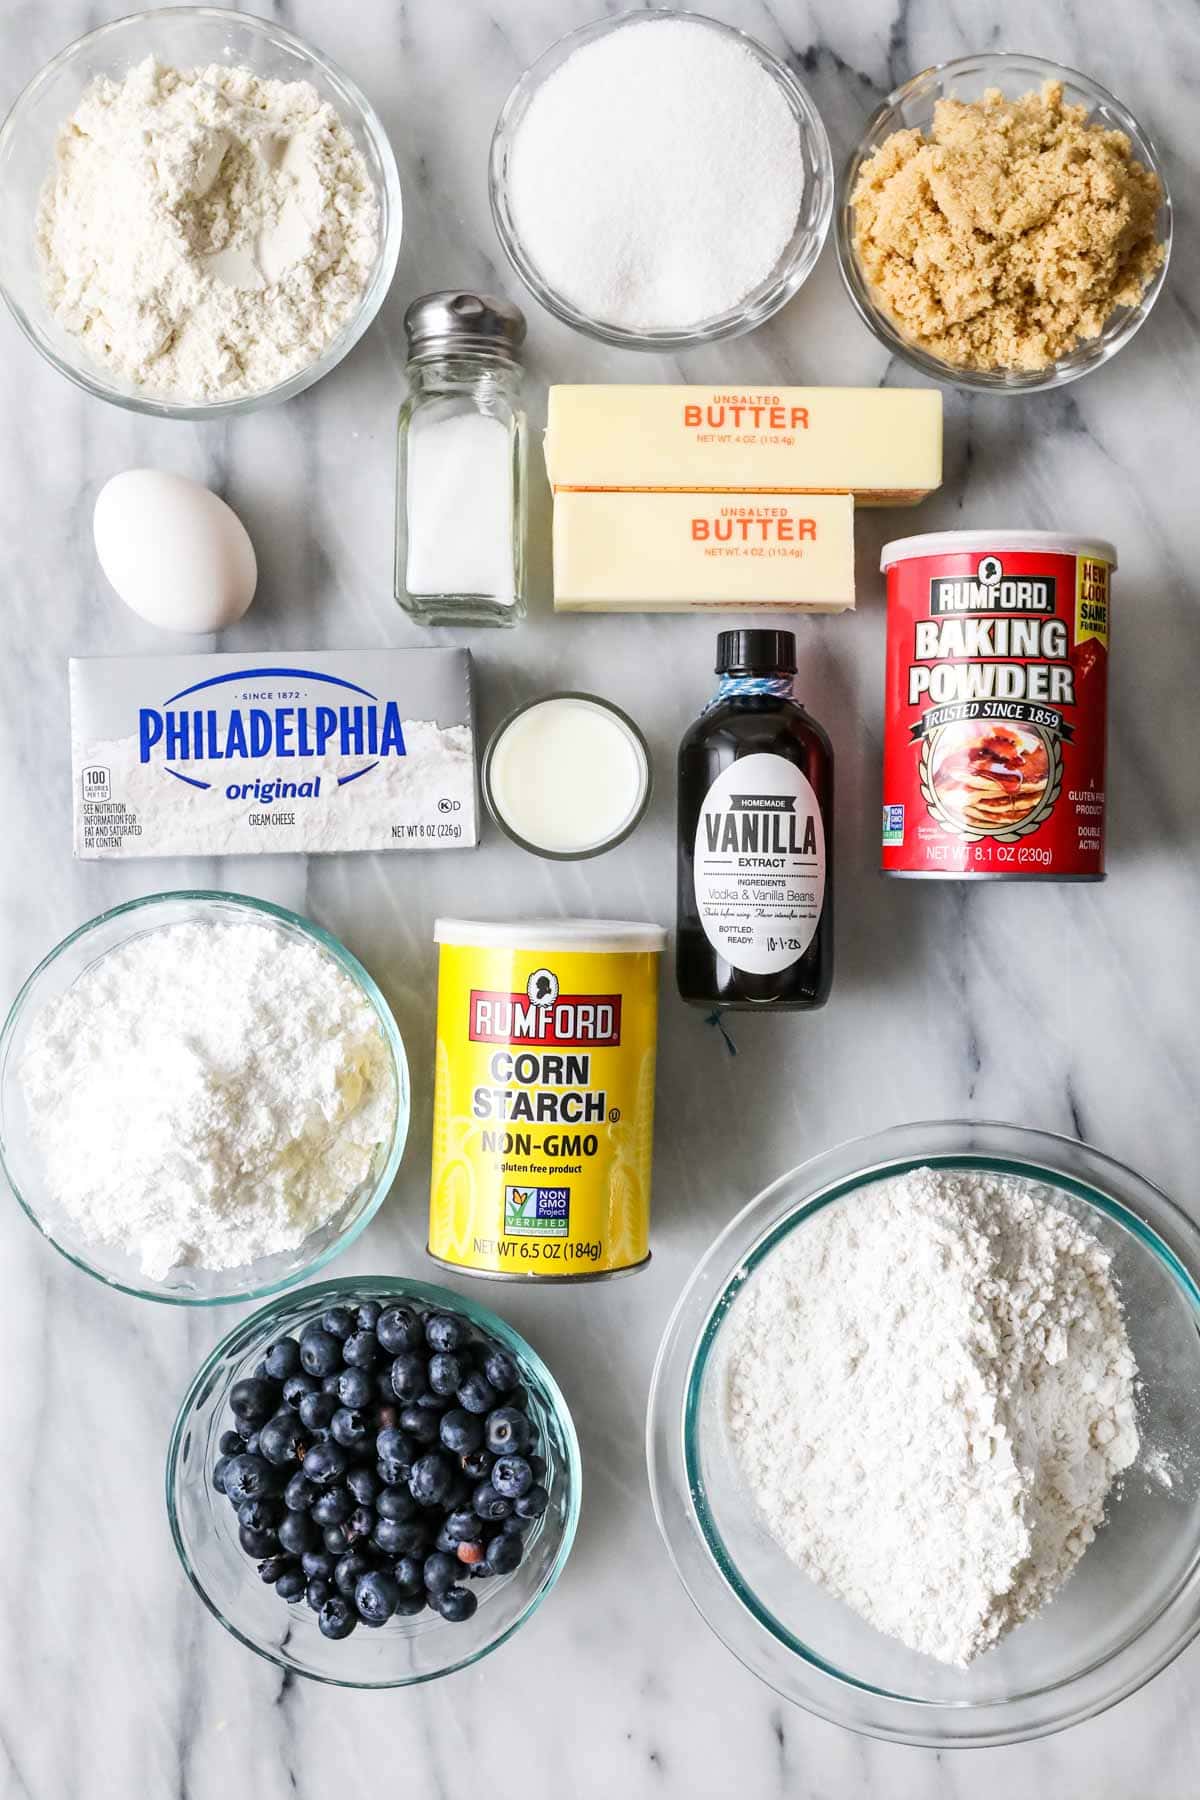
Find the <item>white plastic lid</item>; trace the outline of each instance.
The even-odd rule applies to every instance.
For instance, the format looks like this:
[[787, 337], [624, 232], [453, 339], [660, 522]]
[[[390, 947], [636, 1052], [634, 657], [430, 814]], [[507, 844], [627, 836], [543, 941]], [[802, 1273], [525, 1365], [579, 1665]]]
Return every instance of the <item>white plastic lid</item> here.
[[1084, 556], [1106, 562], [1116, 569], [1117, 555], [1115, 547], [1107, 541], [1047, 531], [1002, 529], [993, 531], [981, 530], [958, 530], [911, 536], [885, 544], [881, 552], [880, 566], [883, 571], [898, 561], [943, 555], [998, 552], [1062, 554]]
[[442, 918], [435, 921], [434, 941], [441, 945], [519, 949], [535, 952], [566, 952], [631, 954], [664, 951], [668, 935], [663, 927], [649, 923], [598, 919], [542, 918], [489, 921]]

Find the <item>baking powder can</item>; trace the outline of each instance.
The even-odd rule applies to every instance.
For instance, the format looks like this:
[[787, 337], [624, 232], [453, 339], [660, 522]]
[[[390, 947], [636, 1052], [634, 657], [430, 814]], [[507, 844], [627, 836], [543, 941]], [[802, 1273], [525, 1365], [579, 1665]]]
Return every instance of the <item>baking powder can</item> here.
[[667, 934], [656, 924], [570, 919], [493, 922], [441, 919], [435, 925], [439, 970], [429, 1254], [447, 1266], [496, 1279], [589, 1280], [626, 1273], [648, 1262], [659, 964]]
[[888, 595], [881, 866], [886, 874], [930, 878], [1096, 880], [1104, 877], [1106, 733], [1110, 582], [1117, 555], [1111, 543], [1047, 532], [998, 530], [933, 533], [889, 543], [882, 552]]

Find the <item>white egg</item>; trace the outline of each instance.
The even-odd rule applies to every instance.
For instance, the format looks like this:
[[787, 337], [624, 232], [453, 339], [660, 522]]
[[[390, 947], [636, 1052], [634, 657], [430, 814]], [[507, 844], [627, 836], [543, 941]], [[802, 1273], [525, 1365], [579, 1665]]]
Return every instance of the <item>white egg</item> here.
[[256, 557], [249, 536], [237, 516], [223, 500], [199, 483], [177, 475], [149, 469], [131, 469], [110, 478], [97, 497], [93, 520], [95, 548], [103, 571], [121, 599], [144, 620], [169, 631], [208, 634], [235, 623], [245, 613], [253, 597], [257, 579]]

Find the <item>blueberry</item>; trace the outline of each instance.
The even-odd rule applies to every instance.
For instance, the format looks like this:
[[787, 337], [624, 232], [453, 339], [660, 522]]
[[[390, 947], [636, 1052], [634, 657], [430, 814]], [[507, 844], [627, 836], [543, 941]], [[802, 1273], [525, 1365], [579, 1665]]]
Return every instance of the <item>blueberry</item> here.
[[381, 1487], [377, 1492], [374, 1503], [379, 1518], [400, 1522], [406, 1522], [414, 1517], [417, 1510], [416, 1503], [407, 1487], [398, 1485]]
[[514, 1510], [517, 1516], [525, 1520], [532, 1520], [538, 1518], [545, 1512], [549, 1502], [549, 1496], [546, 1489], [541, 1484], [534, 1484], [529, 1490], [514, 1502]]
[[440, 1417], [451, 1405], [454, 1398], [453, 1394], [444, 1396], [436, 1395], [430, 1390], [425, 1390], [417, 1396], [415, 1403], [419, 1408], [430, 1412], [436, 1417]]
[[426, 1388], [427, 1366], [424, 1358], [412, 1351], [404, 1351], [397, 1355], [391, 1365], [390, 1378], [393, 1394], [402, 1402], [414, 1401]]
[[528, 1461], [517, 1455], [505, 1455], [497, 1458], [491, 1473], [491, 1483], [498, 1493], [512, 1499], [518, 1498], [529, 1491], [534, 1484], [533, 1471]]
[[269, 1346], [265, 1360], [268, 1375], [273, 1379], [282, 1382], [301, 1369], [300, 1351], [298, 1343], [290, 1337], [284, 1337]]
[[245, 1454], [258, 1455], [259, 1451], [259, 1431], [256, 1429], [247, 1435], [243, 1432], [245, 1439]]
[[343, 1406], [336, 1411], [331, 1422], [330, 1430], [335, 1442], [348, 1450], [366, 1443], [369, 1433], [369, 1425], [366, 1413]]
[[365, 1369], [352, 1367], [343, 1371], [338, 1380], [338, 1395], [343, 1406], [357, 1410], [366, 1409], [376, 1397], [374, 1380]]
[[335, 1306], [322, 1315], [319, 1321], [319, 1328], [340, 1341], [350, 1337], [355, 1327], [354, 1315], [348, 1307]]
[[371, 1537], [376, 1527], [376, 1515], [373, 1508], [360, 1504], [352, 1513], [346, 1523], [346, 1532], [354, 1543]]
[[279, 1539], [273, 1530], [254, 1530], [240, 1525], [238, 1535], [242, 1549], [250, 1556], [256, 1559], [265, 1559], [277, 1554], [279, 1550]]
[[476, 1481], [489, 1477], [496, 1458], [485, 1447], [462, 1456], [461, 1462], [464, 1475], [472, 1481]]
[[409, 1478], [414, 1465], [414, 1446], [404, 1433], [395, 1427], [379, 1432], [376, 1441], [376, 1454], [378, 1462], [378, 1471], [385, 1485], [396, 1485]]
[[312, 1376], [301, 1372], [290, 1376], [283, 1383], [283, 1401], [295, 1410], [300, 1410], [306, 1396], [320, 1393], [320, 1383]]
[[355, 1500], [346, 1486], [335, 1485], [319, 1493], [311, 1509], [312, 1516], [316, 1524], [323, 1528], [343, 1525], [354, 1510]]
[[302, 1553], [300, 1560], [303, 1572], [310, 1579], [319, 1577], [332, 1579], [336, 1558], [332, 1556], [323, 1548], [314, 1548]]
[[458, 1543], [455, 1556], [461, 1565], [474, 1568], [483, 1563], [486, 1555], [486, 1545], [481, 1536]]
[[514, 1503], [512, 1499], [497, 1491], [490, 1480], [478, 1484], [472, 1496], [473, 1508], [479, 1518], [486, 1520], [501, 1520], [511, 1515], [514, 1509]]
[[434, 1542], [434, 1550], [454, 1558], [456, 1554], [458, 1540], [450, 1534], [444, 1525], [436, 1536]]
[[281, 1510], [277, 1502], [273, 1498], [259, 1497], [243, 1501], [236, 1511], [239, 1525], [253, 1531], [264, 1532], [276, 1530], [280, 1522]]
[[357, 1583], [354, 1595], [356, 1610], [365, 1622], [376, 1624], [385, 1622], [395, 1611], [401, 1592], [394, 1576], [379, 1570], [365, 1573]]
[[452, 1352], [466, 1345], [468, 1334], [467, 1326], [463, 1320], [452, 1315], [435, 1313], [428, 1316], [425, 1321], [425, 1338], [431, 1350], [439, 1352]]
[[304, 1471], [306, 1478], [321, 1487], [329, 1486], [341, 1479], [347, 1469], [347, 1459], [344, 1449], [335, 1442], [317, 1443], [307, 1453], [304, 1459]]
[[339, 1398], [337, 1394], [330, 1394], [319, 1391], [302, 1398], [299, 1407], [299, 1418], [307, 1430], [313, 1433], [326, 1433], [330, 1428], [332, 1420], [339, 1408]]
[[374, 1331], [360, 1329], [347, 1339], [343, 1348], [344, 1361], [348, 1366], [366, 1371], [374, 1367], [380, 1356], [380, 1349], [377, 1337]]
[[319, 1490], [307, 1479], [301, 1471], [297, 1471], [289, 1480], [283, 1494], [284, 1505], [289, 1510], [299, 1512], [307, 1512], [317, 1499]]
[[428, 1370], [429, 1387], [436, 1396], [450, 1396], [455, 1394], [465, 1379], [467, 1372], [460, 1357], [450, 1352], [435, 1352], [429, 1361]]
[[226, 1482], [234, 1457], [227, 1454], [219, 1457], [213, 1467], [211, 1478], [213, 1488], [220, 1494], [226, 1494]]
[[280, 1391], [276, 1384], [268, 1379], [252, 1377], [237, 1381], [231, 1389], [229, 1405], [236, 1417], [252, 1426], [260, 1425], [274, 1413], [279, 1402]]
[[453, 1465], [446, 1456], [438, 1452], [428, 1452], [417, 1459], [412, 1465], [409, 1481], [409, 1487], [414, 1499], [421, 1505], [434, 1506], [444, 1503], [453, 1483], [455, 1471]]
[[376, 1391], [379, 1401], [385, 1404], [394, 1405], [398, 1399], [392, 1384], [391, 1365], [390, 1361], [373, 1372], [376, 1384]]
[[383, 1310], [382, 1304], [374, 1300], [367, 1300], [358, 1306], [355, 1316], [356, 1325], [359, 1330], [375, 1331], [380, 1316]]
[[341, 1639], [347, 1637], [354, 1629], [357, 1622], [357, 1615], [351, 1601], [339, 1593], [332, 1596], [321, 1609], [319, 1616], [319, 1628], [326, 1637], [333, 1639]]
[[419, 1348], [424, 1341], [424, 1333], [420, 1317], [408, 1307], [399, 1305], [388, 1308], [380, 1314], [375, 1328], [379, 1343], [387, 1353], [393, 1356], [405, 1350]]
[[336, 1558], [340, 1558], [351, 1549], [351, 1541], [344, 1524], [335, 1524], [324, 1529], [322, 1542], [327, 1553]]
[[531, 1454], [526, 1458], [533, 1474], [535, 1481], [543, 1482], [547, 1472], [547, 1464], [545, 1458], [536, 1454]]
[[480, 1530], [480, 1519], [472, 1508], [462, 1508], [449, 1513], [444, 1520], [442, 1530], [455, 1546], [460, 1542], [475, 1538]]
[[418, 1593], [424, 1590], [424, 1570], [425, 1558], [407, 1553], [397, 1558], [393, 1571], [397, 1585], [401, 1593]]
[[[480, 1415], [489, 1414], [497, 1407], [500, 1396], [480, 1371], [471, 1371], [457, 1390], [458, 1403], [469, 1412]], [[489, 1449], [494, 1447], [489, 1440]]]
[[487, 1566], [493, 1575], [504, 1575], [510, 1573], [517, 1568], [523, 1557], [524, 1547], [521, 1537], [503, 1532], [492, 1537], [488, 1543], [486, 1557]]
[[294, 1566], [292, 1558], [281, 1555], [275, 1555], [258, 1562], [258, 1572], [261, 1580], [268, 1585], [273, 1585], [286, 1571]]
[[335, 1569], [333, 1579], [338, 1592], [348, 1598], [352, 1598], [359, 1580], [371, 1570], [372, 1564], [367, 1555], [359, 1549], [353, 1549], [338, 1559]]
[[489, 1347], [483, 1361], [483, 1371], [486, 1378], [499, 1393], [506, 1393], [517, 1385], [519, 1378], [519, 1372], [515, 1361], [509, 1353], [496, 1347]]
[[429, 1528], [419, 1520], [399, 1521], [380, 1518], [371, 1541], [374, 1548], [382, 1555], [395, 1558], [405, 1555], [423, 1555], [429, 1549]]
[[324, 1377], [341, 1368], [342, 1348], [340, 1341], [331, 1334], [317, 1327], [306, 1331], [301, 1340], [300, 1351], [303, 1369], [310, 1375]]
[[298, 1461], [307, 1442], [297, 1415], [288, 1408], [268, 1420], [260, 1429], [259, 1438], [260, 1454], [274, 1465], [283, 1467]]
[[294, 1555], [299, 1556], [315, 1547], [319, 1539], [319, 1527], [306, 1512], [287, 1512], [278, 1528], [278, 1538], [283, 1549]]
[[241, 1435], [234, 1431], [226, 1431], [220, 1438], [218, 1447], [222, 1457], [232, 1457], [243, 1453], [245, 1449], [245, 1442]]
[[402, 1593], [395, 1611], [395, 1616], [402, 1617], [415, 1616], [424, 1610], [426, 1605], [426, 1596], [424, 1592]]
[[309, 1579], [305, 1593], [306, 1602], [313, 1611], [320, 1612], [336, 1591], [330, 1578], [317, 1576]]
[[497, 1455], [508, 1454], [520, 1455], [529, 1448], [532, 1434], [529, 1422], [523, 1413], [510, 1406], [503, 1406], [489, 1413], [485, 1427], [485, 1441], [488, 1449]]
[[276, 1592], [280, 1597], [289, 1602], [301, 1599], [306, 1593], [307, 1583], [303, 1574], [299, 1568], [292, 1567], [282, 1574], [275, 1585]]
[[457, 1586], [451, 1586], [438, 1596], [436, 1600], [437, 1610], [446, 1621], [454, 1623], [465, 1622], [472, 1617], [477, 1607], [477, 1598], [470, 1590]]
[[246, 1452], [230, 1460], [224, 1474], [224, 1493], [235, 1506], [240, 1505], [242, 1501], [273, 1493], [275, 1480], [271, 1465], [262, 1457]]
[[455, 1555], [436, 1551], [425, 1559], [423, 1570], [424, 1583], [430, 1594], [436, 1596], [444, 1592], [458, 1580], [460, 1565]]
[[327, 1395], [332, 1395], [336, 1400], [340, 1401], [339, 1389], [342, 1370], [337, 1368], [320, 1378], [320, 1391]]
[[484, 1427], [478, 1416], [460, 1408], [455, 1408], [441, 1416], [439, 1429], [441, 1442], [448, 1451], [461, 1457], [478, 1450], [483, 1443]]
[[401, 1408], [398, 1416], [400, 1425], [418, 1444], [429, 1445], [437, 1441], [439, 1433], [439, 1414], [414, 1402]]
[[360, 1465], [351, 1469], [346, 1480], [346, 1485], [356, 1502], [365, 1506], [374, 1506], [381, 1492], [382, 1484], [374, 1471], [364, 1466]]

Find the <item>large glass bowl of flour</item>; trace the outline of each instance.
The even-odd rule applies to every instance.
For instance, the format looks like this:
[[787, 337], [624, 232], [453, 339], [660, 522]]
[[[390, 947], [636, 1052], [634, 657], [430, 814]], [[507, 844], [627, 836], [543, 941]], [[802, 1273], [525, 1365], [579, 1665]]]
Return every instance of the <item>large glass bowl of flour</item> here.
[[[52, 365], [91, 395], [158, 418], [207, 419], [234, 415], [299, 394], [332, 370], [355, 347], [379, 311], [395, 273], [402, 232], [401, 188], [394, 155], [380, 117], [353, 81], [324, 56], [275, 22], [221, 8], [188, 6], [138, 13], [107, 23], [70, 44], [28, 83], [0, 128], [0, 292], [23, 333]], [[308, 83], [334, 108], [364, 162], [379, 212], [374, 258], [355, 306], [319, 354], [279, 382], [235, 397], [191, 400], [161, 395], [125, 380], [89, 356], [81, 338], [67, 331], [47, 305], [36, 241], [36, 220], [44, 185], [54, 167], [56, 138], [91, 82], [104, 75], [118, 82], [150, 56], [167, 67], [248, 69], [259, 79]]]
[[[54, 1247], [79, 1268], [120, 1291], [170, 1304], [200, 1306], [265, 1298], [313, 1276], [363, 1232], [391, 1190], [404, 1150], [410, 1115], [410, 1088], [405, 1047], [388, 1002], [368, 972], [340, 941], [308, 919], [269, 902], [220, 891], [182, 890], [139, 898], [98, 915], [62, 941], [33, 971], [17, 996], [0, 1033], [0, 1170], [23, 1210]], [[264, 958], [277, 959], [282, 946], [297, 946], [305, 952], [304, 968], [327, 966], [341, 993], [353, 993], [378, 1028], [379, 1107], [372, 1117], [369, 1154], [355, 1160], [367, 1172], [329, 1210], [322, 1204], [318, 1220], [297, 1243], [226, 1266], [207, 1267], [191, 1258], [151, 1276], [136, 1253], [86, 1228], [47, 1176], [44, 1130], [30, 1105], [25, 1077], [26, 1056], [48, 1004], [67, 996], [108, 960], [172, 927], [195, 926], [256, 926], [265, 936]], [[206, 1083], [237, 1080], [237, 1068], [216, 1063], [196, 1081], [202, 1023], [198, 1020], [193, 1045], [181, 1046], [178, 1064], [170, 1045], [163, 1045], [165, 1082], [176, 1072], [175, 1091], [203, 1097]], [[121, 1098], [119, 1077], [112, 1097], [119, 1130], [138, 1132], [147, 1096]], [[95, 1138], [108, 1138], [108, 1120], [99, 1120]], [[244, 1192], [245, 1203], [254, 1205], [255, 1192]], [[256, 1106], [265, 1091], [258, 1085]]]
[[[784, 1696], [826, 1719], [876, 1737], [936, 1747], [994, 1745], [1037, 1737], [1092, 1716], [1135, 1691], [1174, 1658], [1200, 1630], [1200, 1235], [1184, 1213], [1141, 1176], [1074, 1140], [995, 1123], [941, 1122], [905, 1125], [834, 1149], [782, 1177], [735, 1218], [701, 1260], [678, 1303], [660, 1348], [649, 1404], [647, 1450], [655, 1513], [677, 1572], [705, 1621], [744, 1664]], [[963, 1668], [917, 1652], [871, 1625], [785, 1554], [768, 1530], [751, 1494], [730, 1422], [731, 1346], [738, 1341], [739, 1307], [770, 1260], [835, 1210], [869, 1202], [881, 1184], [923, 1168], [1037, 1183], [1107, 1251], [1139, 1377], [1135, 1392], [1138, 1455], [1110, 1489], [1103, 1523], [1067, 1579], [1041, 1610]], [[894, 1525], [897, 1495], [880, 1497], [880, 1532]], [[854, 1279], [852, 1266], [828, 1269], [829, 1282]], [[944, 1530], [943, 1518], [929, 1518], [925, 1530]]]

